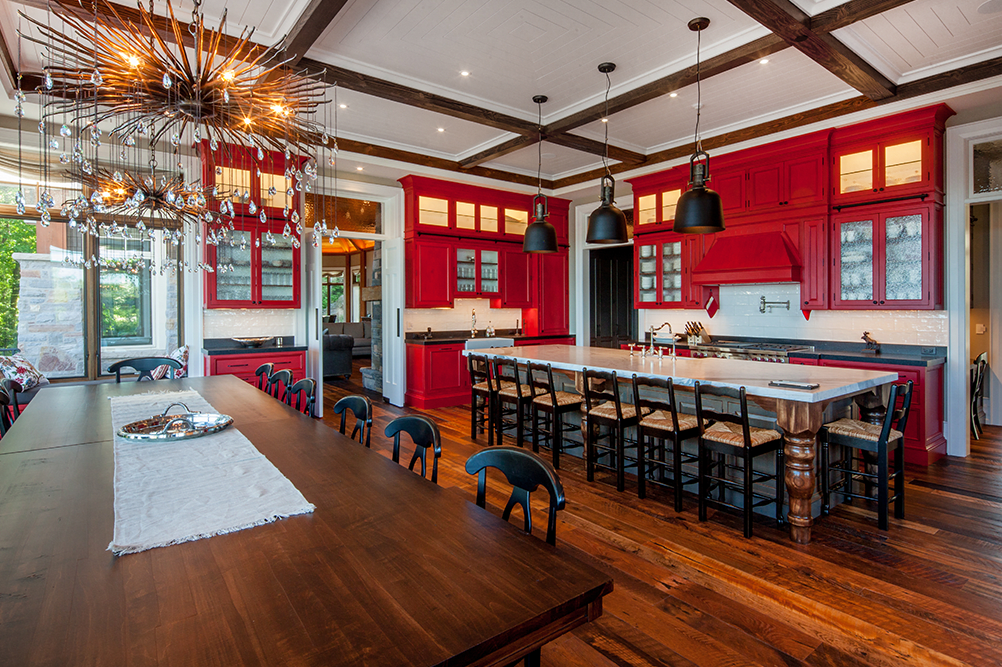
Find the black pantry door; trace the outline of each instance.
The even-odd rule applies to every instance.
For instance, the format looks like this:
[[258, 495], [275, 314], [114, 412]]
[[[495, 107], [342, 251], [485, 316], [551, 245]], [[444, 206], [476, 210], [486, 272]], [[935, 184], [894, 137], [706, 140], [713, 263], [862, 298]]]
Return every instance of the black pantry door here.
[[590, 345], [597, 347], [619, 348], [621, 344], [637, 341], [637, 315], [633, 305], [634, 258], [632, 246], [620, 246], [614, 248], [590, 250], [591, 302], [591, 314]]

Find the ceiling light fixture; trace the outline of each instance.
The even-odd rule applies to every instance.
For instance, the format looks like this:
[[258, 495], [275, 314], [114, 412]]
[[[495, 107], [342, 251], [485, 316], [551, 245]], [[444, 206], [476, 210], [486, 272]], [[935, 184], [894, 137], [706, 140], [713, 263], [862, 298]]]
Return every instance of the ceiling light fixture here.
[[769, 59], [765, 58], [764, 58], [759, 61], [760, 64], [767, 64], [769, 61]]
[[461, 76], [466, 77], [470, 75], [470, 72], [465, 70], [460, 72]]
[[532, 98], [538, 109], [538, 132], [537, 189], [537, 195], [533, 198], [534, 220], [527, 228], [523, 240], [523, 253], [554, 253], [558, 250], [555, 226], [545, 220], [548, 216], [547, 199], [541, 192], [541, 170], [543, 129], [541, 117], [541, 105], [549, 99], [544, 95], [537, 95]]
[[358, 166], [356, 167], [357, 171], [362, 171], [365, 169], [361, 166]]
[[[601, 179], [601, 205], [590, 214], [588, 224], [586, 242], [591, 243], [611, 244], [618, 243], [626, 243], [629, 239], [629, 232], [625, 214], [615, 206], [615, 182], [608, 164], [608, 123], [604, 123], [605, 133], [605, 151], [603, 157], [603, 163], [606, 172]], [[609, 93], [611, 86], [611, 79], [609, 75], [617, 66], [613, 63], [606, 62], [599, 65], [597, 69], [607, 77], [607, 87], [605, 93], [605, 112], [603, 118], [607, 119], [609, 115], [608, 104]]]
[[[677, 203], [675, 220], [673, 228], [674, 232], [697, 234], [713, 233], [725, 230], [720, 194], [705, 187], [705, 183], [710, 180], [709, 167], [709, 156], [702, 148], [699, 127], [701, 107], [700, 72], [700, 51], [701, 33], [710, 23], [708, 18], [702, 17], [691, 20], [688, 24], [689, 29], [697, 32], [697, 65], [696, 72], [697, 94], [697, 112], [694, 136], [695, 152], [690, 158], [690, 184], [693, 188], [681, 195]], [[705, 164], [700, 160], [705, 157]]]
[[673, 92], [668, 95], [672, 98], [674, 98], [678, 96], [678, 94], [677, 92]]
[[339, 105], [339, 108], [343, 109], [347, 109], [349, 105], [342, 103]]
[[438, 132], [443, 133], [445, 132], [445, 128], [440, 127], [436, 129]]

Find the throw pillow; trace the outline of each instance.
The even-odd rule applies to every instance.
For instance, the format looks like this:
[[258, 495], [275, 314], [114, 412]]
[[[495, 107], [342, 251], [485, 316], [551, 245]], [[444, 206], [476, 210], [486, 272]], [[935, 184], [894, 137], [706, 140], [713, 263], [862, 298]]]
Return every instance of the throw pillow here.
[[37, 386], [50, 383], [45, 376], [20, 354], [15, 354], [8, 356], [0, 356], [0, 372], [5, 378], [17, 381], [21, 384], [24, 391], [29, 390]]
[[154, 380], [158, 380], [167, 376], [169, 371], [173, 373], [170, 379], [179, 379], [187, 376], [188, 366], [188, 346], [186, 345], [173, 351], [169, 356], [170, 358], [180, 362], [182, 367], [176, 370], [167, 365], [162, 365], [153, 370], [151, 374]]

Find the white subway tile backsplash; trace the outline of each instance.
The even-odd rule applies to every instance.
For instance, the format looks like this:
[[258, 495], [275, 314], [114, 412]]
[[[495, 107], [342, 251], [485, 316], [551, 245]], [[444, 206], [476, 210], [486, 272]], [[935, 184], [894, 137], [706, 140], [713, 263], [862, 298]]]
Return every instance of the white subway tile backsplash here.
[[404, 311], [404, 324], [406, 332], [421, 332], [430, 327], [432, 331], [463, 331], [471, 329], [472, 311], [476, 311], [478, 331], [484, 331], [490, 322], [496, 329], [514, 329], [522, 317], [522, 309], [511, 309], [491, 308], [490, 299], [455, 299], [453, 308], [429, 309], [417, 309], [409, 308]]
[[[770, 284], [720, 286], [720, 310], [712, 320], [704, 310], [640, 310], [639, 324], [642, 331], [668, 321], [676, 332], [683, 330], [686, 321], [698, 320], [702, 322], [712, 337], [734, 336], [798, 338], [847, 342], [859, 342], [863, 331], [869, 331], [880, 343], [944, 346], [948, 344], [948, 317], [946, 311], [851, 311], [843, 310], [813, 311], [809, 320], [805, 320], [797, 305], [800, 301], [799, 284]], [[759, 309], [762, 296], [768, 301], [791, 301], [790, 311], [775, 306], [771, 312], [761, 313]]]
[[204, 309], [203, 314], [203, 338], [219, 338], [257, 336], [288, 336], [296, 334], [296, 321], [299, 311], [295, 310], [249, 309]]

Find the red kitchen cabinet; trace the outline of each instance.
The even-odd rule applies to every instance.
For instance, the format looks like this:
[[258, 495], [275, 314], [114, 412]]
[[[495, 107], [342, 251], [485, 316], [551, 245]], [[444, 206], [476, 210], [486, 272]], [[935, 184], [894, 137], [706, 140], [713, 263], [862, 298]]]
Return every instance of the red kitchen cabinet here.
[[795, 365], [804, 365], [819, 366], [819, 359], [815, 358], [804, 358], [788, 357], [788, 363]]
[[825, 200], [825, 151], [816, 149], [808, 154], [801, 154], [787, 160], [772, 162], [749, 168], [748, 173], [748, 202], [749, 212], [756, 212], [777, 207], [819, 204], [823, 204]]
[[943, 192], [943, 169], [942, 140], [946, 119], [955, 113], [947, 106], [942, 104], [838, 129], [833, 133], [831, 155], [832, 205], [842, 205], [924, 193], [932, 194], [936, 200], [940, 200]]
[[455, 287], [453, 294], [455, 298], [496, 297], [500, 296], [501, 291], [500, 260], [500, 251], [497, 245], [487, 248], [474, 247], [462, 242], [458, 242], [453, 252]]
[[829, 300], [828, 275], [828, 248], [829, 238], [827, 216], [795, 221], [784, 224], [784, 231], [788, 238], [796, 240], [802, 263], [800, 286], [800, 307], [807, 317], [808, 311], [828, 308]]
[[718, 193], [721, 197], [723, 212], [725, 217], [742, 214], [747, 210], [747, 196], [746, 189], [747, 177], [746, 170], [738, 167], [722, 169], [715, 172], [711, 169], [710, 174], [711, 178], [708, 187]]
[[946, 455], [946, 439], [942, 429], [944, 413], [944, 363], [933, 366], [905, 366], [890, 364], [821, 359], [819, 365], [823, 366], [883, 371], [897, 373], [900, 382], [911, 380], [913, 384], [913, 392], [910, 412], [905, 431], [905, 462], [927, 466]]
[[[208, 140], [203, 140], [199, 145], [202, 164], [202, 182], [208, 186], [218, 187], [220, 193], [230, 193], [235, 215], [257, 218], [263, 210], [266, 217], [288, 219], [293, 211], [299, 211], [299, 193], [295, 188], [295, 179], [286, 179], [287, 168], [295, 171], [300, 170], [307, 160], [305, 156], [290, 156], [289, 161], [281, 151], [261, 151], [259, 159], [257, 150], [241, 146], [220, 143], [218, 148], [213, 151]], [[291, 187], [292, 195], [287, 194]]]
[[215, 269], [204, 278], [206, 308], [267, 308], [272, 309], [299, 308], [301, 300], [300, 248], [294, 246], [292, 238], [282, 235], [284, 222], [280, 220], [262, 224], [256, 218], [237, 219], [234, 230], [227, 240], [215, 245], [205, 242], [205, 262]]
[[538, 320], [537, 335], [569, 334], [569, 259], [567, 250], [562, 252], [538, 255], [536, 276], [538, 290], [536, 308]]
[[[399, 179], [405, 190], [405, 238], [429, 234], [445, 236], [457, 239], [464, 238], [486, 239], [521, 243], [532, 214], [532, 195], [505, 191], [413, 175]], [[568, 237], [567, 222], [569, 201], [551, 197], [548, 200], [549, 221], [557, 230], [558, 242], [566, 245]]]
[[305, 377], [305, 352], [269, 352], [242, 354], [204, 356], [205, 372], [206, 376], [233, 375], [250, 384], [257, 386], [257, 377], [254, 371], [263, 363], [273, 363], [276, 370], [288, 369], [292, 371], [294, 382]]
[[423, 239], [407, 239], [405, 243], [406, 279], [406, 292], [405, 296], [406, 306], [410, 308], [422, 308], [451, 307], [452, 301], [453, 273], [455, 269], [454, 247], [448, 242]]
[[832, 218], [831, 248], [834, 259], [832, 281], [832, 309], [942, 309], [942, 207], [936, 203], [920, 204], [896, 203], [859, 208]]
[[500, 248], [500, 265], [501, 293], [500, 298], [492, 300], [492, 308], [528, 308], [532, 306], [532, 283], [531, 268], [533, 264], [531, 260], [533, 256], [523, 252], [519, 246]]
[[468, 403], [470, 399], [469, 376], [466, 365], [466, 359], [462, 354], [466, 344], [460, 343], [431, 345], [406, 344], [407, 388], [405, 396], [405, 405], [423, 409], [462, 405]]
[[628, 179], [634, 191], [634, 234], [638, 235], [660, 231], [670, 231], [673, 226], [677, 202], [683, 192], [687, 189], [688, 164], [666, 171], [651, 175]]
[[705, 254], [705, 243], [703, 235], [684, 235], [667, 232], [654, 236], [645, 236], [635, 240], [635, 308], [702, 308], [702, 287], [692, 283], [691, 272]]

